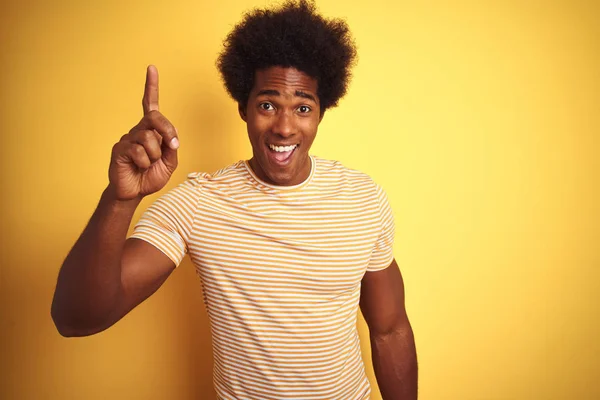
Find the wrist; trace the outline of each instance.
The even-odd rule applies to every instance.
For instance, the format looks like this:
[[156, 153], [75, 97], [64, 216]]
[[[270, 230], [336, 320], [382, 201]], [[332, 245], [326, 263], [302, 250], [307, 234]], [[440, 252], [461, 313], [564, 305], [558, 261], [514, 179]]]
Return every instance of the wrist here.
[[117, 190], [110, 182], [103, 192], [101, 197], [101, 201], [120, 209], [135, 209], [139, 205], [142, 200], [144, 196], [140, 195], [130, 199], [121, 199], [117, 194]]

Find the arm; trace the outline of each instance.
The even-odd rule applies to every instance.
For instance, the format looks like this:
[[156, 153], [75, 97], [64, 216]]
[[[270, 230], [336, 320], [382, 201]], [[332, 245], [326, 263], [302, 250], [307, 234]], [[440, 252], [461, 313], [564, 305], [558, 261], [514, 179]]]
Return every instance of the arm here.
[[394, 259], [388, 268], [380, 271], [366, 273], [362, 281], [360, 307], [369, 328], [374, 370], [379, 387], [384, 400], [412, 400], [417, 399], [417, 364], [415, 344], [412, 329], [407, 316], [404, 303], [404, 287], [402, 277], [397, 264]]
[[51, 309], [52, 318], [59, 332], [65, 336], [81, 336], [94, 334], [109, 327], [158, 289], [174, 268], [174, 262], [153, 246], [143, 241], [135, 239], [126, 240], [126, 235], [133, 215], [142, 198], [163, 188], [177, 166], [177, 154], [178, 142], [175, 128], [158, 110], [158, 73], [154, 67], [148, 67], [143, 102], [144, 116], [140, 122], [113, 147], [109, 173], [109, 185], [102, 195], [98, 206], [87, 226], [66, 258], [60, 270]]
[[120, 201], [115, 199], [109, 187], [103, 194], [97, 208], [84, 231], [66, 258], [59, 273], [51, 311], [52, 317], [59, 332], [64, 336], [82, 336], [94, 334], [108, 328], [157, 290], [175, 268], [174, 263], [163, 253], [148, 243], [137, 239], [126, 240], [127, 231], [139, 200]]

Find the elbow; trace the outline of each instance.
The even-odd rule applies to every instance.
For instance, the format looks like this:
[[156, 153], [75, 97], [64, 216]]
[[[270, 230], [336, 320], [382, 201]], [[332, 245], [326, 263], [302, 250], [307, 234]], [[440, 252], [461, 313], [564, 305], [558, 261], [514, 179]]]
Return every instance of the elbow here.
[[79, 331], [65, 324], [58, 323], [54, 319], [55, 326], [57, 330], [60, 335], [66, 338], [77, 337], [85, 336]]
[[58, 333], [62, 336], [66, 338], [79, 337], [91, 336], [102, 331], [107, 328], [92, 328], [75, 324], [66, 323], [58, 319], [53, 316], [53, 321]]
[[51, 317], [53, 321], [55, 327], [58, 333], [65, 338], [81, 336], [78, 333], [77, 329], [75, 329], [69, 324], [59, 317], [53, 308], [51, 312]]
[[72, 324], [68, 322], [68, 319], [62, 314], [60, 312], [54, 304], [53, 305], [51, 311], [51, 317], [53, 321], [55, 327], [58, 333], [65, 338], [85, 336], [82, 329], [78, 328]]
[[385, 325], [377, 326], [370, 327], [370, 335], [372, 340], [381, 341], [385, 341], [392, 340], [400, 338], [403, 340], [414, 340], [414, 335], [410, 324], [407, 319], [403, 319], [393, 323]]
[[61, 310], [53, 303], [50, 314], [58, 333], [65, 338], [89, 336], [101, 332], [108, 327], [94, 327], [86, 323], [80, 319], [76, 318]]

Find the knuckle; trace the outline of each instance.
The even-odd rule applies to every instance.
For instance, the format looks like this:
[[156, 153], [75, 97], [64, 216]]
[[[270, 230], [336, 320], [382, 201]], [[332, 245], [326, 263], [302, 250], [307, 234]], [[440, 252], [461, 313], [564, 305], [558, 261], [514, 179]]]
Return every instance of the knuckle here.
[[117, 144], [113, 145], [113, 146], [111, 150], [111, 156], [113, 157], [117, 156], [120, 152], [120, 147], [118, 142]]
[[162, 144], [163, 140], [163, 136], [157, 131], [153, 131], [153, 139], [159, 149]]
[[112, 147], [111, 152], [114, 155], [118, 155], [122, 154], [126, 152], [127, 146], [127, 141], [122, 138], [119, 142], [115, 143]]
[[149, 130], [144, 130], [139, 133], [139, 137], [138, 140], [140, 141], [147, 142], [151, 141], [154, 137], [154, 135], [153, 131]]
[[141, 156], [145, 154], [145, 150], [144, 150], [143, 146], [142, 146], [138, 144], [132, 144], [129, 151], [132, 156], [137, 156], [137, 157]]
[[161, 154], [160, 148], [161, 147], [157, 145], [147, 146], [146, 150], [149, 157], [152, 158], [160, 157], [160, 152]]
[[160, 150], [154, 154], [153, 153], [150, 157], [150, 161], [153, 162], [157, 161], [158, 160], [162, 157], [162, 153]]
[[147, 143], [151, 136], [151, 131], [145, 130], [138, 130], [131, 135], [131, 141], [138, 144], [142, 144]]
[[152, 110], [147, 113], [147, 117], [151, 119], [151, 120], [155, 122], [160, 120], [160, 117], [163, 115], [157, 110]]

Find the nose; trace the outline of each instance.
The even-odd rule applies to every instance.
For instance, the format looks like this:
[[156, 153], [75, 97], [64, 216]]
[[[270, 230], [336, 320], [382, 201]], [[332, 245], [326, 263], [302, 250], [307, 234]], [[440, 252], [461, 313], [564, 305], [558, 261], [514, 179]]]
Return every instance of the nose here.
[[287, 110], [277, 114], [276, 120], [273, 126], [273, 133], [280, 136], [285, 137], [289, 137], [295, 134], [295, 129], [293, 117]]

